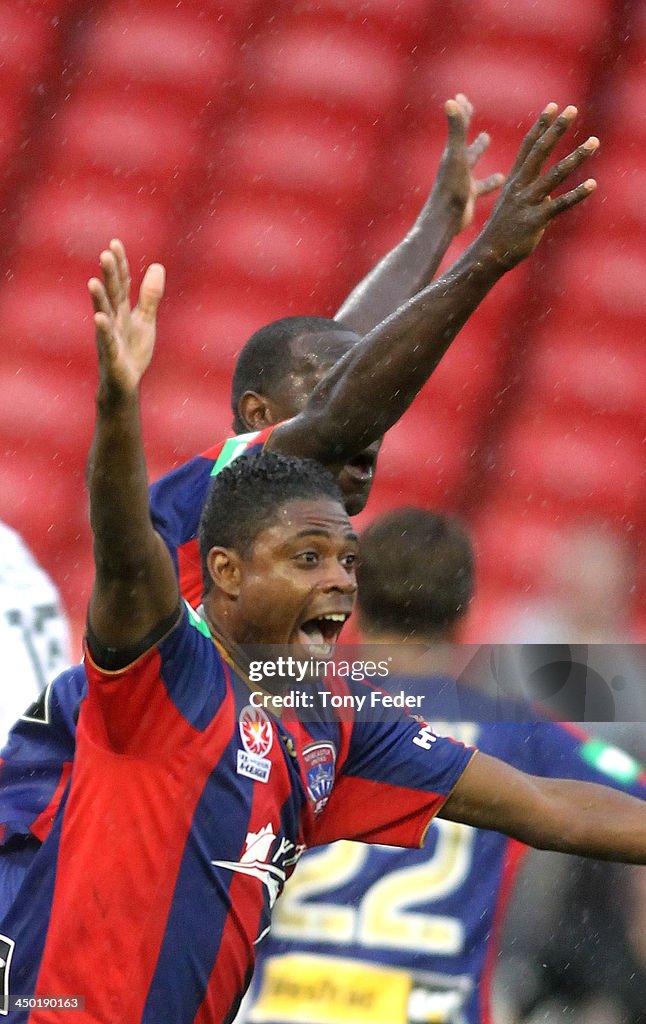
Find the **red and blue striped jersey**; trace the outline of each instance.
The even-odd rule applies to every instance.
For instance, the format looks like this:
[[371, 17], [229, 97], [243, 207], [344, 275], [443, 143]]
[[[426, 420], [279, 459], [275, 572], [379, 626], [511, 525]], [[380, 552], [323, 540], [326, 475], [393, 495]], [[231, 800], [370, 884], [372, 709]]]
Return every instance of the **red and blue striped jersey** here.
[[[409, 717], [371, 722], [336, 719], [331, 712], [311, 713], [312, 721], [280, 720], [250, 705], [250, 688], [223, 659], [201, 619], [187, 605], [177, 626], [133, 665], [115, 672], [102, 671], [87, 658], [88, 694], [81, 707], [76, 739], [77, 754], [69, 785], [52, 829], [32, 863], [0, 930], [12, 947], [8, 992], [19, 994], [84, 996], [85, 1009], [74, 1014], [78, 1024], [171, 1024], [231, 1021], [251, 976], [257, 945], [268, 932], [271, 908], [305, 847], [342, 838], [419, 847], [430, 818], [438, 811], [473, 755], [473, 749], [444, 737], [427, 743], [427, 728]], [[60, 1010], [14, 1011], [15, 1021], [60, 1022]]]
[[[436, 818], [420, 851], [342, 842], [306, 854], [277, 907], [270, 938], [262, 947], [244, 1019], [247, 1024], [410, 1024], [424, 1020], [445, 1024], [490, 1024], [491, 977], [498, 957], [500, 931], [516, 874], [527, 847], [498, 832], [474, 829]], [[601, 783], [646, 799], [646, 778], [638, 762], [621, 750], [588, 735], [573, 725], [547, 721], [531, 721], [532, 707], [517, 702], [496, 700], [467, 686], [458, 685], [459, 709], [455, 708], [455, 686], [450, 679], [389, 681], [389, 687], [401, 682], [407, 694], [424, 694], [433, 709], [433, 726], [529, 774]], [[463, 720], [447, 721], [459, 710]]]

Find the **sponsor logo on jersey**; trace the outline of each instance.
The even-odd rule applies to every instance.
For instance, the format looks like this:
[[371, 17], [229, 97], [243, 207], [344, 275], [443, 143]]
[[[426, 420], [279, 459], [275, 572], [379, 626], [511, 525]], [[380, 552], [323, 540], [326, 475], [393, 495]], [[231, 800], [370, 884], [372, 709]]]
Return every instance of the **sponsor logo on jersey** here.
[[314, 815], [319, 815], [328, 801], [334, 784], [336, 755], [335, 747], [331, 742], [321, 741], [306, 746], [303, 750], [303, 756], [308, 793], [313, 806]]
[[286, 877], [286, 868], [296, 863], [305, 849], [304, 845], [297, 845], [284, 837], [279, 840], [272, 825], [269, 823], [257, 832], [248, 832], [245, 841], [245, 846], [239, 862], [232, 861], [212, 860], [213, 865], [259, 879], [268, 890], [270, 907], [272, 907], [284, 884]]
[[412, 742], [426, 750], [430, 750], [433, 743], [437, 742], [437, 737], [435, 734], [432, 726], [425, 724], [412, 739]]
[[22, 721], [45, 725], [49, 725], [51, 720], [51, 692], [53, 683], [51, 681], [33, 703], [29, 706], [21, 717]]
[[6, 1016], [9, 1011], [9, 976], [13, 951], [15, 946], [15, 942], [7, 936], [0, 934], [0, 1015]]
[[271, 769], [271, 762], [266, 756], [271, 749], [273, 742], [273, 731], [271, 722], [266, 714], [262, 709], [248, 705], [240, 712], [239, 723], [241, 739], [244, 749], [237, 752], [237, 773], [253, 780], [265, 783], [269, 780]]

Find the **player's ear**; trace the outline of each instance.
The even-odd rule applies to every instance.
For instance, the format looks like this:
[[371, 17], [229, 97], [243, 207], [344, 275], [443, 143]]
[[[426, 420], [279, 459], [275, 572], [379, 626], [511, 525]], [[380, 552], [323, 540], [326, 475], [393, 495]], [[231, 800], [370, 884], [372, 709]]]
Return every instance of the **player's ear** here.
[[212, 547], [208, 553], [207, 558], [207, 564], [210, 576], [214, 587], [222, 593], [235, 600], [239, 596], [241, 577], [240, 558], [235, 550], [218, 547]]
[[238, 413], [246, 428], [252, 431], [261, 430], [275, 423], [276, 419], [273, 414], [271, 404], [265, 396], [253, 391], [247, 391], [240, 398], [238, 402]]

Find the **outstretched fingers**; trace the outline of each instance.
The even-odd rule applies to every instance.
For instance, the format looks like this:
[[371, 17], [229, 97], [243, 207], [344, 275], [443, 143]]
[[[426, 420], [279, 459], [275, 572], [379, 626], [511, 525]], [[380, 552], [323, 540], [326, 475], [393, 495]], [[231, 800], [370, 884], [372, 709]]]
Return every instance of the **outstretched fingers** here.
[[510, 177], [515, 174], [524, 163], [528, 155], [536, 143], [553, 123], [556, 117], [558, 110], [558, 104], [551, 102], [548, 103], [526, 135], [521, 144], [514, 164], [510, 173]]
[[592, 136], [566, 157], [553, 166], [542, 178], [538, 179], [535, 188], [535, 198], [539, 201], [549, 194], [556, 188], [587, 159], [596, 152], [600, 144], [598, 138]]
[[466, 135], [471, 118], [472, 108], [466, 99], [461, 93], [456, 98], [447, 100], [445, 104], [445, 111], [448, 122], [448, 129], [449, 143], [460, 145], [466, 144]]
[[137, 308], [142, 318], [146, 320], [151, 321], [155, 319], [158, 307], [164, 292], [165, 284], [165, 269], [160, 263], [153, 263], [147, 269], [141, 284]]
[[121, 301], [127, 301], [130, 295], [131, 279], [129, 265], [124, 245], [120, 239], [116, 238], [111, 240], [109, 247], [115, 258], [117, 274], [121, 295]]
[[113, 329], [114, 321], [114, 313], [104, 283], [94, 276], [88, 282], [88, 288], [93, 304], [96, 342], [101, 364], [107, 355], [111, 352], [114, 341]]
[[546, 208], [547, 215], [552, 218], [571, 208], [585, 199], [596, 189], [597, 184], [595, 179], [590, 178], [572, 190], [550, 201]]
[[525, 181], [530, 181], [538, 175], [560, 139], [573, 123], [578, 113], [576, 106], [568, 105], [556, 118], [534, 143], [524, 160], [522, 168], [519, 168], [519, 173]]
[[485, 195], [501, 187], [505, 180], [505, 176], [501, 173], [495, 173], [483, 179], [476, 182], [475, 185], [475, 191], [477, 196]]
[[467, 147], [467, 156], [470, 168], [474, 166], [490, 145], [491, 139], [487, 132], [481, 132], [471, 144]]

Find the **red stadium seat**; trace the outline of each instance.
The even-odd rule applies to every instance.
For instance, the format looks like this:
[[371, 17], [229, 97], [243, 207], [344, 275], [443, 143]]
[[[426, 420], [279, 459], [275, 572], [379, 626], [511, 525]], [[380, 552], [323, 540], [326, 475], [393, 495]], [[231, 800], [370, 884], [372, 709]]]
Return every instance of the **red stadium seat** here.
[[76, 370], [96, 368], [96, 354], [91, 301], [85, 285], [87, 274], [76, 280], [64, 278], [49, 267], [36, 266], [17, 271], [11, 281], [6, 282], [0, 290], [0, 366], [7, 362], [15, 370], [16, 354], [20, 352], [24, 373], [37, 379], [50, 373], [53, 366], [73, 366]]
[[615, 84], [612, 100], [612, 111], [611, 122], [614, 133], [621, 140], [630, 139], [637, 152], [637, 160], [643, 155], [642, 147], [646, 138], [646, 127], [643, 123], [643, 118], [636, 116], [636, 112], [642, 110], [646, 101], [646, 71], [644, 63], [646, 59], [646, 39], [641, 48], [633, 57], [633, 62], [623, 73]]
[[391, 506], [412, 503], [444, 508], [450, 506], [468, 471], [470, 461], [475, 453], [473, 418], [467, 414], [455, 415], [449, 410], [438, 408], [432, 414], [417, 401], [387, 434], [379, 461], [379, 487], [389, 493]]
[[624, 420], [629, 429], [632, 421], [635, 425], [646, 416], [646, 404], [644, 400], [644, 381], [646, 377], [646, 352], [638, 339], [616, 342], [611, 337], [590, 338], [590, 331], [548, 331], [535, 344], [534, 351], [527, 369], [527, 376], [531, 384], [532, 404], [547, 411], [551, 408], [562, 414], [569, 411], [612, 418], [618, 422]]
[[347, 244], [345, 233], [339, 221], [323, 212], [297, 206], [292, 202], [250, 200], [240, 197], [225, 202], [208, 221], [203, 223], [196, 245], [196, 257], [200, 262], [203, 281], [211, 273], [216, 287], [222, 282], [253, 283], [257, 286], [280, 289], [284, 302], [284, 315], [320, 311], [320, 296], [336, 274]]
[[354, 27], [363, 34], [379, 32], [387, 38], [391, 48], [416, 45], [426, 32], [435, 15], [433, 0], [399, 0], [395, 3], [390, 0], [307, 0], [290, 13], [294, 21], [301, 19], [311, 25], [313, 21], [320, 25], [324, 23], [334, 28]]
[[646, 175], [646, 155], [641, 144], [616, 136], [607, 140], [604, 133], [603, 148], [590, 167], [590, 171], [599, 183], [594, 199], [599, 220], [605, 230], [617, 237], [627, 239], [641, 237], [646, 229], [646, 208], [643, 185]]
[[553, 566], [562, 551], [563, 518], [515, 501], [513, 494], [503, 488], [470, 526], [475, 549], [478, 581], [484, 585], [542, 592], [551, 587]]
[[29, 12], [16, 3], [4, 0], [0, 4], [0, 91], [15, 90], [36, 82], [43, 73], [49, 60], [55, 39], [55, 30], [52, 21], [42, 16], [34, 4]]
[[556, 502], [571, 512], [592, 512], [596, 514], [633, 520], [642, 514], [644, 495], [644, 463], [643, 434], [640, 430], [618, 432], [615, 424], [583, 418], [578, 421], [570, 414], [562, 417], [531, 415], [519, 419], [511, 429], [498, 459], [499, 474], [504, 486], [512, 485], [517, 495], [533, 496], [534, 501]]
[[160, 320], [160, 343], [155, 354], [156, 366], [170, 366], [180, 360], [191, 367], [197, 377], [216, 369], [220, 377], [227, 380], [227, 391], [236, 356], [249, 337], [259, 328], [284, 315], [284, 300], [280, 293], [267, 289], [254, 289], [251, 285], [237, 287], [199, 282], [193, 288], [185, 290], [168, 308], [164, 308]]
[[138, 260], [147, 261], [160, 258], [167, 250], [174, 226], [171, 219], [172, 210], [165, 197], [143, 193], [127, 181], [110, 181], [72, 178], [59, 185], [45, 185], [32, 194], [18, 232], [18, 240], [23, 253], [56, 264], [62, 258], [96, 266], [99, 253], [115, 235], [124, 241], [134, 268]]
[[541, 0], [540, 5], [534, 0], [481, 0], [475, 8], [466, 0], [455, 5], [452, 14], [456, 29], [479, 40], [489, 37], [511, 46], [519, 41], [551, 54], [554, 50], [567, 52], [577, 64], [596, 55], [597, 48], [607, 35], [613, 7], [612, 0], [588, 0], [584, 3], [573, 4], [568, 8], [567, 25], [563, 19], [563, 6], [560, 0]]
[[251, 73], [254, 77], [258, 96], [266, 102], [271, 95], [274, 102], [293, 103], [297, 105], [317, 103], [356, 118], [358, 126], [371, 125], [375, 118], [383, 119], [388, 116], [398, 99], [403, 80], [403, 67], [382, 37], [375, 39], [348, 29], [320, 29], [306, 25], [293, 25], [264, 40], [251, 56]]
[[151, 379], [148, 392], [142, 401], [142, 420], [148, 458], [158, 465], [161, 460], [166, 460], [182, 462], [205, 450], [231, 434], [230, 386], [224, 389], [221, 383], [208, 378], [197, 381], [186, 375], [181, 379], [156, 376]]
[[438, 104], [459, 91], [466, 93], [495, 139], [497, 148], [504, 139], [507, 145], [517, 148], [524, 133], [549, 100], [562, 105], [583, 102], [587, 94], [588, 84], [585, 71], [569, 59], [537, 52], [530, 46], [517, 46], [511, 51], [506, 47], [491, 43], [484, 47], [478, 41], [432, 57], [424, 68], [417, 72], [416, 105], [423, 110]]
[[552, 289], [551, 303], [555, 305], [562, 300], [567, 306], [567, 313], [573, 325], [588, 325], [597, 321], [605, 321], [608, 330], [620, 330], [633, 331], [646, 314], [646, 294], [643, 287], [646, 276], [646, 255], [641, 239], [625, 239], [610, 235], [599, 224], [599, 230], [590, 229], [578, 234], [570, 252], [570, 258], [561, 260], [557, 273], [551, 275], [548, 282]]
[[286, 112], [279, 108], [265, 108], [252, 113], [226, 146], [224, 160], [231, 169], [231, 174], [238, 186], [257, 191], [291, 193], [298, 195], [314, 195], [317, 200], [327, 202], [332, 206], [353, 205], [361, 198], [363, 189], [375, 166], [375, 147], [374, 132], [366, 129], [351, 132], [343, 122], [325, 121], [305, 110]]
[[148, 12], [138, 4], [119, 3], [109, 7], [83, 36], [80, 56], [103, 86], [136, 83], [136, 87], [158, 95], [161, 101], [169, 101], [175, 109], [180, 101], [191, 111], [198, 114], [207, 100], [219, 102], [224, 82], [230, 75], [235, 53], [234, 42], [229, 32], [216, 17], [200, 17], [177, 4], [158, 4]]
[[33, 444], [4, 450], [0, 465], [0, 519], [19, 531], [40, 560], [50, 562], [56, 553], [70, 553], [73, 545], [86, 528], [86, 504], [82, 463], [72, 464], [53, 451], [40, 449]]
[[162, 13], [164, 17], [178, 8], [181, 13], [189, 14], [197, 24], [210, 25], [212, 21], [234, 27], [246, 27], [254, 9], [258, 4], [258, 0], [217, 0], [217, 3], [206, 3], [202, 0], [181, 0], [181, 6], [174, 0], [119, 0], [119, 11], [125, 16], [130, 12], [140, 15], [145, 12], [146, 16]]
[[37, 361], [30, 365], [25, 352], [14, 353], [14, 364], [4, 361], [0, 369], [0, 387], [4, 398], [0, 406], [0, 435], [15, 446], [28, 438], [43, 452], [60, 452], [84, 460], [89, 447], [93, 422], [96, 379], [68, 368], [56, 371], [50, 364], [44, 374]]
[[56, 133], [52, 142], [53, 151], [49, 174], [65, 180], [72, 168], [78, 173], [100, 175], [108, 178], [127, 181], [133, 188], [140, 186], [145, 191], [156, 189], [180, 191], [183, 183], [194, 173], [199, 153], [200, 138], [198, 128], [185, 117], [180, 108], [156, 104], [153, 98], [105, 95], [102, 91], [92, 92], [84, 91], [60, 111]]

